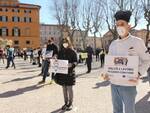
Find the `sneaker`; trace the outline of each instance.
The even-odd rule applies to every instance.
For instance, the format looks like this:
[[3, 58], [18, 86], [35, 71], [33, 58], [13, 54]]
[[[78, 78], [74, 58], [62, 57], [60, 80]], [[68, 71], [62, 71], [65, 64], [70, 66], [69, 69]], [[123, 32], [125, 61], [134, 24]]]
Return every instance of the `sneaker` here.
[[10, 67], [8, 66], [4, 67], [7, 69]]
[[54, 83], [54, 80], [51, 80], [49, 84], [50, 84], [50, 85]]
[[47, 76], [48, 77], [51, 75], [48, 73]]
[[90, 73], [92, 71], [88, 71], [85, 73]]
[[46, 82], [43, 80], [39, 82], [37, 83], [39, 84], [44, 84]]
[[68, 106], [67, 104], [66, 111], [69, 111], [73, 109], [73, 105], [71, 104], [69, 105]]
[[39, 74], [38, 75], [38, 76], [42, 76], [42, 73], [41, 73]]
[[64, 105], [63, 105], [61, 109], [64, 110], [66, 110], [67, 106], [67, 104], [66, 104]]

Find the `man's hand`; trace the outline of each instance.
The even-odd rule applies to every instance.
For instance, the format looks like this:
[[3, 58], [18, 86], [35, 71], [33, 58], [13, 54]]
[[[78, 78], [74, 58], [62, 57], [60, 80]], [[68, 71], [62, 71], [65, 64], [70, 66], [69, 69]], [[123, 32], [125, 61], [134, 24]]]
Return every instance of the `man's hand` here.
[[139, 76], [133, 79], [129, 79], [129, 82], [136, 83], [138, 83], [140, 76], [138, 75]]
[[109, 75], [107, 74], [102, 73], [101, 76], [105, 81], [110, 80]]
[[72, 67], [72, 63], [69, 63], [68, 66], [69, 68]]

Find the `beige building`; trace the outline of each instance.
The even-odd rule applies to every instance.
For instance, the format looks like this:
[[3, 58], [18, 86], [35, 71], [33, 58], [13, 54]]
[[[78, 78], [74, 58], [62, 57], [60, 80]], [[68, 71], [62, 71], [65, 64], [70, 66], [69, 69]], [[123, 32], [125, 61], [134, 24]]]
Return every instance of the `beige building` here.
[[[147, 30], [146, 29], [142, 29], [140, 30], [133, 30], [131, 34], [138, 37], [143, 39], [146, 44], [146, 38]], [[149, 35], [149, 39], [150, 41], [150, 37]], [[150, 31], [149, 30], [149, 32], [150, 32]]]
[[110, 44], [113, 38], [112, 33], [110, 32], [106, 32], [108, 33], [104, 34], [101, 40], [102, 42], [102, 47], [106, 50], [108, 50]]
[[[102, 45], [107, 51], [108, 49], [110, 44], [113, 38], [112, 33], [111, 32], [107, 32], [107, 33], [103, 35], [102, 41]], [[142, 29], [140, 30], [132, 30], [131, 33], [133, 35], [143, 39], [146, 44], [146, 36], [147, 30], [146, 29]], [[150, 37], [149, 38], [150, 40]]]
[[[83, 43], [80, 31], [76, 30], [74, 33], [73, 40], [73, 44], [74, 48], [79, 49], [83, 49]], [[84, 34], [84, 31], [83, 32]]]
[[58, 25], [45, 24], [41, 24], [40, 27], [40, 33], [41, 45], [43, 45], [45, 43], [52, 37], [54, 38], [54, 42], [57, 44], [59, 44], [59, 38], [61, 37], [61, 33]]
[[[67, 37], [68, 35], [67, 30], [66, 32], [66, 27], [60, 25], [46, 24], [41, 24], [40, 27], [40, 36], [41, 44], [40, 42], [41, 46], [45, 43], [51, 38], [53, 37], [54, 39], [54, 43], [57, 45], [59, 45], [59, 41], [60, 42], [62, 37]], [[68, 27], [67, 27], [67, 28], [71, 29]], [[60, 30], [63, 29], [63, 31]]]
[[[62, 26], [57, 25], [45, 24], [41, 24], [40, 27], [40, 33], [41, 45], [42, 45], [46, 42], [52, 37], [54, 38], [54, 42], [58, 45], [59, 45], [59, 42], [61, 37], [61, 33], [60, 28]], [[80, 31], [78, 30], [77, 29], [74, 33], [73, 40], [73, 44], [74, 48], [79, 49], [83, 49], [83, 43]], [[85, 42], [87, 43], [85, 44], [90, 44], [93, 48], [95, 47], [94, 42], [94, 37], [87, 37]], [[102, 46], [101, 42], [101, 38], [96, 38], [96, 46], [97, 48], [101, 48]], [[64, 31], [63, 34], [64, 37], [67, 37], [68, 35], [67, 31]], [[82, 34], [84, 34], [84, 31], [82, 31]]]
[[[95, 46], [95, 38], [94, 40], [95, 37], [91, 36], [88, 36], [86, 39], [86, 43], [92, 47], [94, 50]], [[101, 38], [100, 37], [96, 37], [96, 42], [96, 48], [102, 48]]]
[[[77, 49], [83, 49], [83, 42], [80, 31], [76, 30], [74, 33], [73, 42], [74, 47]], [[90, 46], [94, 49], [95, 48], [94, 37], [91, 36], [87, 36], [85, 41], [86, 45], [92, 45]], [[96, 40], [96, 48], [101, 48], [102, 46], [101, 42], [101, 38], [97, 37]], [[84, 34], [84, 31], [82, 31], [82, 34]]]

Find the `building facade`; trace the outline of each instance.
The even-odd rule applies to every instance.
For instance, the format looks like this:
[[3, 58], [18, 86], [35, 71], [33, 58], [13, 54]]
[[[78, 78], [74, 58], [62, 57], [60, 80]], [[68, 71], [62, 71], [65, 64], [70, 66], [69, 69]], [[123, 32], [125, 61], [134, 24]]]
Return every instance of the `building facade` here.
[[40, 27], [40, 37], [41, 43], [40, 44], [42, 45], [48, 41], [52, 36], [54, 39], [55, 44], [58, 45], [59, 44], [59, 40], [61, 36], [61, 33], [58, 25], [43, 24], [41, 24]]
[[23, 49], [24, 48], [36, 48], [40, 46], [40, 29], [39, 18], [39, 14], [40, 6], [31, 4], [27, 4], [21, 3], [17, 0], [0, 0], [0, 37], [3, 39], [12, 40], [13, 44], [14, 47], [17, 48]]
[[[74, 33], [73, 40], [73, 44], [76, 49], [81, 50], [79, 49], [83, 50], [83, 42], [81, 34], [79, 30], [76, 30]], [[95, 46], [95, 41], [93, 36], [87, 36], [85, 40], [85, 44], [88, 45], [90, 45], [94, 50]], [[96, 37], [96, 48], [102, 48], [101, 39], [100, 37]], [[83, 34], [86, 32], [82, 31], [82, 35]]]
[[[102, 41], [102, 45], [107, 51], [108, 49], [110, 44], [113, 39], [112, 33], [111, 32], [107, 32], [107, 33], [103, 35]], [[132, 35], [140, 38], [144, 40], [145, 44], [146, 42], [146, 35], [147, 31], [148, 30], [144, 29], [139, 30], [133, 29], [131, 32]], [[150, 37], [149, 35], [149, 39], [150, 41]]]

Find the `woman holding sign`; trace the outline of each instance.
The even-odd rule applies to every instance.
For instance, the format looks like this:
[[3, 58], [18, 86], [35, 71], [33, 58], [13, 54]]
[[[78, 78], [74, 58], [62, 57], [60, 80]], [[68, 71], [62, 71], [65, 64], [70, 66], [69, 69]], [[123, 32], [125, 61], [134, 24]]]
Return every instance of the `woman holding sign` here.
[[58, 54], [58, 59], [61, 60], [68, 60], [69, 65], [68, 66], [68, 74], [56, 73], [55, 78], [55, 82], [58, 84], [62, 86], [63, 90], [65, 104], [62, 106], [62, 110], [66, 110], [67, 111], [72, 109], [73, 97], [73, 85], [75, 85], [75, 69], [77, 62], [77, 56], [75, 52], [72, 48], [72, 46], [71, 42], [67, 39], [63, 39], [62, 44], [62, 45]]

